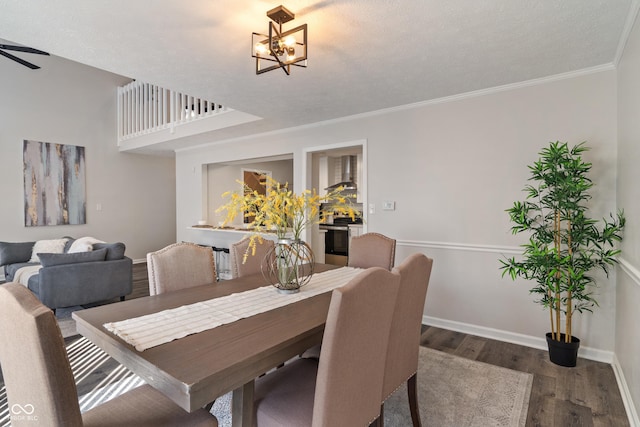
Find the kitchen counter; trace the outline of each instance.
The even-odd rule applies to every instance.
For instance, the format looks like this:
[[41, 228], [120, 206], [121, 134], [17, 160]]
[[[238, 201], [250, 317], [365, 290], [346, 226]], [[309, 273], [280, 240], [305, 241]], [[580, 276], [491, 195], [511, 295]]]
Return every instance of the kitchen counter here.
[[[187, 227], [189, 231], [189, 237], [184, 241], [189, 241], [193, 243], [214, 247], [216, 250], [216, 270], [220, 279], [226, 279], [231, 278], [229, 253], [223, 251], [229, 248], [232, 244], [241, 240], [253, 234], [256, 231], [244, 228], [224, 227], [216, 227], [209, 225], [195, 225]], [[274, 230], [264, 230], [259, 232], [264, 239], [276, 241], [278, 238]]]

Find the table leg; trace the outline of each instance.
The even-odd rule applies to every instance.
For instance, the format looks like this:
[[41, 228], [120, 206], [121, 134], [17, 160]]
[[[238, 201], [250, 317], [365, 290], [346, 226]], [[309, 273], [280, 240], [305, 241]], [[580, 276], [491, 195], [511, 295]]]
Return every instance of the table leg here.
[[232, 427], [253, 427], [253, 421], [254, 381], [252, 380], [243, 386], [234, 390], [232, 394]]

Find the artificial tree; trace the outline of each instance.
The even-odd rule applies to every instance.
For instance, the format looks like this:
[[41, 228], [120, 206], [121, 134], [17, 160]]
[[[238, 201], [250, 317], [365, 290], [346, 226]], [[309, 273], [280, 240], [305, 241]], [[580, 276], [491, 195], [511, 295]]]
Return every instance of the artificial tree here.
[[[615, 217], [610, 213], [610, 220], [602, 219], [602, 227], [598, 228], [598, 221], [589, 218], [587, 203], [592, 197], [587, 193], [594, 185], [587, 175], [593, 165], [582, 160], [582, 153], [588, 150], [584, 142], [571, 148], [566, 143], [552, 142], [540, 152], [540, 159], [530, 166], [531, 183], [523, 189], [528, 194], [525, 201], [517, 201], [507, 211], [514, 225], [511, 229], [514, 234], [525, 232], [530, 233], [529, 242], [523, 245], [524, 250], [520, 261], [514, 257], [502, 259], [503, 276], [508, 273], [513, 280], [519, 277], [537, 282], [530, 292], [538, 296], [537, 302], [549, 309], [552, 339], [568, 343], [572, 342], [572, 319], [575, 312], [589, 311], [598, 305], [593, 293], [596, 282], [591, 272], [601, 268], [608, 277], [609, 267], [617, 263], [616, 256], [621, 252], [613, 246], [622, 239], [621, 233], [625, 223], [624, 213], [620, 210]], [[562, 314], [566, 315], [563, 329]]]

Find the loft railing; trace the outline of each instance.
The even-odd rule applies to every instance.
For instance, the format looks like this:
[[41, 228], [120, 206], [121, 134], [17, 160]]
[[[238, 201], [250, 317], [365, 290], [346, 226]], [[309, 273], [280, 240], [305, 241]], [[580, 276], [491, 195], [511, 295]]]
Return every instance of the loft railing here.
[[121, 141], [169, 128], [172, 133], [175, 126], [214, 116], [222, 112], [231, 110], [213, 102], [160, 87], [152, 84], [135, 81], [118, 88], [118, 141]]

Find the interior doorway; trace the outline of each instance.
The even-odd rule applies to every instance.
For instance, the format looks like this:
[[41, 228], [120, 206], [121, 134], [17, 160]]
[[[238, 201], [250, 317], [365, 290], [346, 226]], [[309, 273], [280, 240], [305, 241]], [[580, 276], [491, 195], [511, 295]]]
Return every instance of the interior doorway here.
[[[363, 221], [361, 232], [366, 232], [367, 206], [367, 140], [358, 140], [309, 148], [305, 150], [304, 161], [305, 188], [316, 188], [319, 194], [326, 194], [327, 188], [348, 178], [342, 175], [344, 162], [349, 161], [352, 166], [356, 158], [355, 167], [351, 171], [353, 180], [356, 185], [356, 195], [355, 206], [360, 211]], [[311, 245], [317, 261], [324, 262], [326, 232], [316, 225], [307, 229], [305, 238]]]

